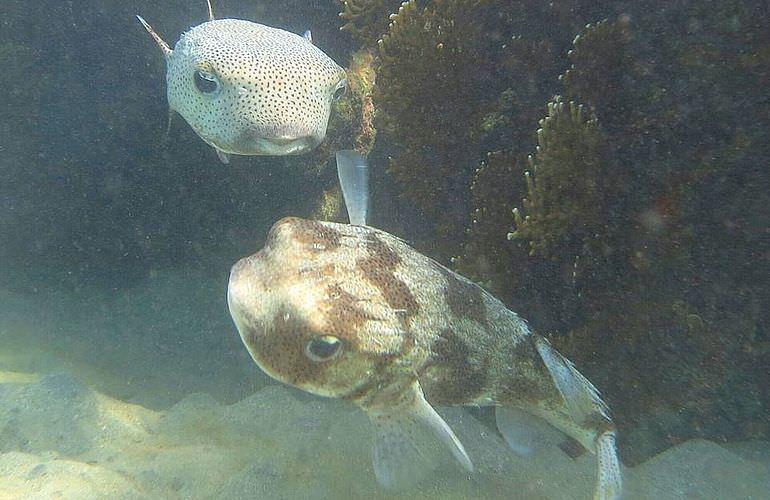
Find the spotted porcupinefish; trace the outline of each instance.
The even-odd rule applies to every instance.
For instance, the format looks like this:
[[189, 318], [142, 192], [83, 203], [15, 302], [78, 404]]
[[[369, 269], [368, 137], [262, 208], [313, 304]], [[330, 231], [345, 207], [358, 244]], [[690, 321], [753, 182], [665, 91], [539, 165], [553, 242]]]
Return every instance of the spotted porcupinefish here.
[[271, 377], [317, 395], [352, 401], [367, 413], [375, 429], [373, 461], [376, 476], [381, 484], [391, 487], [416, 481], [433, 444], [425, 436], [444, 444], [467, 471], [474, 467], [463, 445], [432, 406], [495, 405], [499, 430], [511, 444], [524, 432], [516, 426], [535, 415], [573, 438], [598, 456], [598, 480], [595, 499], [614, 499], [620, 496], [621, 477], [615, 442], [616, 433], [607, 408], [594, 386], [543, 337], [533, 332], [525, 321], [478, 285], [414, 250], [398, 237], [372, 227], [288, 218], [274, 223], [261, 250], [236, 262], [231, 271], [227, 295], [229, 309], [243, 342], [259, 367]]
[[214, 148], [222, 161], [228, 163], [227, 154], [246, 155], [285, 155], [306, 153], [317, 146], [325, 137], [332, 101], [346, 91], [346, 79], [344, 70], [312, 43], [309, 31], [303, 36], [249, 21], [237, 19], [214, 19], [209, 1], [209, 21], [193, 27], [182, 35], [173, 50], [142, 17], [136, 16], [163, 51], [167, 62], [167, 96], [170, 109], [180, 114], [203, 140]]

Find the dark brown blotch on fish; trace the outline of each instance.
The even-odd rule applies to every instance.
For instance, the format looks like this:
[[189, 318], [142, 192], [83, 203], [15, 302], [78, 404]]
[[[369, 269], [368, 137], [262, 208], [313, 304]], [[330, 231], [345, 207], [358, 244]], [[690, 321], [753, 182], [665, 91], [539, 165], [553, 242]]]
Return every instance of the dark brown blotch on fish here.
[[386, 303], [400, 315], [406, 327], [410, 325], [412, 319], [419, 311], [419, 305], [414, 295], [405, 282], [396, 276], [393, 272], [402, 261], [401, 257], [388, 246], [376, 234], [372, 233], [367, 235], [366, 239], [368, 251], [366, 257], [361, 257], [356, 260], [356, 266], [361, 272], [367, 281], [378, 289]]
[[464, 338], [451, 329], [447, 328], [443, 330], [440, 336], [433, 344], [431, 358], [426, 367], [430, 370], [437, 370], [438, 382], [425, 388], [429, 399], [438, 404], [447, 405], [459, 405], [473, 401], [482, 396], [488, 388], [488, 360], [479, 358], [480, 354], [477, 350], [468, 345], [468, 339]]
[[583, 455], [587, 451], [585, 447], [572, 437], [567, 436], [558, 446], [566, 455], [573, 459], [575, 459]]
[[324, 303], [328, 308], [325, 312], [327, 334], [336, 336], [345, 339], [355, 346], [359, 331], [369, 321], [378, 319], [359, 307], [360, 299], [345, 290], [337, 283], [333, 283], [328, 286], [326, 290], [326, 299]]
[[269, 369], [280, 373], [286, 378], [286, 382], [292, 384], [305, 384], [318, 379], [322, 374], [323, 367], [321, 363], [311, 362], [304, 353], [306, 344], [310, 338], [307, 325], [302, 321], [284, 311], [280, 311], [272, 318], [272, 323], [266, 326], [264, 330], [257, 328], [251, 329], [246, 337], [247, 343], [254, 351], [260, 353], [260, 360], [267, 365]]
[[446, 283], [444, 290], [444, 297], [453, 317], [458, 319], [465, 318], [473, 320], [477, 322], [484, 327], [488, 327], [487, 310], [483, 298], [485, 293], [481, 287], [467, 280], [461, 278], [442, 266], [436, 264], [436, 269], [444, 276]]
[[557, 406], [561, 404], [561, 397], [551, 380], [551, 376], [531, 342], [522, 341], [515, 344], [506, 354], [515, 364], [511, 363], [511, 369], [501, 379], [502, 383], [498, 390], [497, 399], [501, 402], [512, 402], [536, 405], [544, 400], [553, 400]]
[[308, 220], [292, 217], [286, 217], [275, 224], [269, 233], [266, 245], [270, 245], [271, 241], [271, 235], [280, 235], [284, 227], [290, 227], [290, 236], [304, 248], [313, 252], [317, 252], [333, 250], [339, 247], [342, 235], [339, 231], [320, 222], [312, 220]]

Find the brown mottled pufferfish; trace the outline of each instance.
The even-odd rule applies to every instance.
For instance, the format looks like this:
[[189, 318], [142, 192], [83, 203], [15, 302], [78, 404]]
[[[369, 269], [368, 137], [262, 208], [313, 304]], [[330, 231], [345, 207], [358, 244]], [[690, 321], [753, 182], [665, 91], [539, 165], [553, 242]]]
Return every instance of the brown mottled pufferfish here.
[[526, 435], [526, 429], [514, 428], [527, 417], [538, 416], [573, 438], [598, 456], [598, 475], [595, 499], [614, 499], [620, 496], [621, 478], [615, 443], [615, 429], [597, 389], [542, 337], [531, 331], [526, 322], [479, 286], [414, 250], [399, 238], [373, 227], [285, 218], [274, 224], [262, 250], [237, 262], [231, 270], [228, 291], [229, 309], [241, 336], [253, 359], [271, 377], [314, 394], [352, 401], [367, 413], [375, 430], [373, 457], [375, 474], [381, 484], [391, 487], [413, 482], [436, 440], [446, 446], [466, 470], [472, 471], [472, 463], [458, 439], [432, 405], [496, 405], [498, 427], [505, 436]]
[[209, 1], [209, 21], [193, 27], [182, 35], [173, 51], [143, 18], [137, 17], [162, 50], [167, 62], [167, 95], [170, 109], [180, 114], [203, 140], [214, 148], [222, 162], [228, 163], [228, 154], [245, 155], [285, 155], [305, 153], [316, 147], [325, 137], [332, 101], [346, 91], [345, 71], [312, 43], [309, 32], [303, 37], [287, 31], [240, 19], [214, 19]]

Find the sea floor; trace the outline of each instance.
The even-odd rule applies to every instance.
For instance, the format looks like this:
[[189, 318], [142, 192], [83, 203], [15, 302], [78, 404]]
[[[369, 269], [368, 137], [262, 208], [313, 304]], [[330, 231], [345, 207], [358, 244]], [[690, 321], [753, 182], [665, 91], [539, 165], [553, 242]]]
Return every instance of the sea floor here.
[[[224, 283], [185, 273], [160, 274], [143, 287], [103, 295], [65, 294], [27, 296], [0, 290], [0, 499], [381, 499], [389, 498], [430, 499], [491, 498], [512, 499], [591, 499], [595, 473], [595, 459], [590, 453], [573, 460], [555, 446], [527, 459], [513, 455], [495, 431], [461, 408], [441, 411], [465, 445], [477, 469], [472, 475], [461, 470], [448, 457], [423, 484], [395, 493], [378, 487], [370, 463], [370, 428], [365, 416], [348, 403], [312, 397], [269, 381], [250, 360], [229, 320], [224, 301]], [[626, 499], [766, 499], [770, 490], [770, 443], [758, 441], [720, 445], [702, 439], [680, 444], [638, 466], [624, 470]]]

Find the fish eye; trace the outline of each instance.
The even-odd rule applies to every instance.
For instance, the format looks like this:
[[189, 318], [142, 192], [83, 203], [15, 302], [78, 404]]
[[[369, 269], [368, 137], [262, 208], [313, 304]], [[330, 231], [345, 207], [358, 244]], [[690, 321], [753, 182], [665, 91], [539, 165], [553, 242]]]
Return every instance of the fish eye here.
[[219, 78], [212, 72], [206, 71], [198, 68], [194, 73], [193, 77], [196, 88], [202, 93], [208, 95], [213, 95], [219, 92], [221, 85]]
[[340, 99], [346, 92], [347, 84], [346, 80], [344, 79], [337, 84], [333, 94], [333, 99], [336, 100]]
[[336, 337], [328, 335], [325, 335], [311, 340], [306, 344], [305, 351], [306, 356], [313, 361], [318, 362], [323, 362], [331, 360], [338, 355], [341, 350], [342, 342]]

